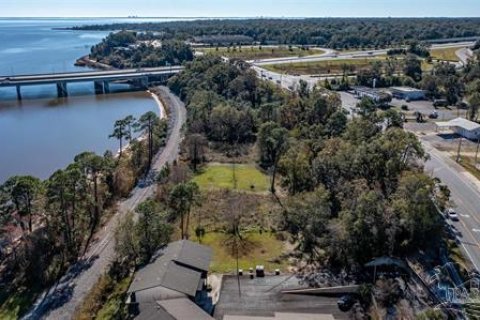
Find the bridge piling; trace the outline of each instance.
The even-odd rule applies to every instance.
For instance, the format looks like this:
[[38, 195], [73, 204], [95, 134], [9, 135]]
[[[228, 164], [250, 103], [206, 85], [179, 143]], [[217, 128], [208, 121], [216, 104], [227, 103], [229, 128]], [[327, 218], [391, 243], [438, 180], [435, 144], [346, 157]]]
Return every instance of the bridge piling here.
[[22, 99], [21, 91], [21, 87], [22, 86], [18, 85], [16, 87], [17, 96], [17, 100], [21, 101]]
[[58, 98], [63, 98], [68, 96], [67, 85], [67, 83], [65, 82], [57, 82], [57, 94]]
[[104, 93], [110, 93], [109, 81], [108, 83], [108, 81], [104, 81], [103, 85], [104, 89]]
[[103, 94], [105, 93], [104, 82], [100, 81], [94, 81], [95, 94]]

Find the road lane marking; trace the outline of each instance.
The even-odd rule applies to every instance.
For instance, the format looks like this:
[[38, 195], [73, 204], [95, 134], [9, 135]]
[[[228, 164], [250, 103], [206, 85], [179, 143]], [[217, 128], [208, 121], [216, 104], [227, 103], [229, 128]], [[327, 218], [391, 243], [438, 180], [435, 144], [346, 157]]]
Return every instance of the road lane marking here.
[[470, 215], [466, 214], [461, 214], [459, 215], [465, 218], [470, 218]]
[[[465, 245], [464, 244], [458, 237], [456, 237], [460, 242], [461, 244], [471, 261], [477, 271], [480, 271], [475, 261]], [[464, 226], [465, 230], [472, 238], [476, 244], [477, 248], [480, 248], [480, 245], [477, 239], [476, 238], [470, 231], [462, 220], [460, 220], [460, 223]]]

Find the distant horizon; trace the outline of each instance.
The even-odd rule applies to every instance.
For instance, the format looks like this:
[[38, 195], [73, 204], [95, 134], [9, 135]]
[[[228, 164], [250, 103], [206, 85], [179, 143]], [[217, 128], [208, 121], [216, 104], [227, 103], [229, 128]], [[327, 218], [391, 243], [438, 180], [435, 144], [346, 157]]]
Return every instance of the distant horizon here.
[[480, 13], [480, 4], [478, 0], [336, 0], [244, 0], [240, 1], [210, 0], [104, 0], [68, 0], [68, 4], [63, 0], [2, 0], [2, 8], [0, 16], [6, 18], [125, 18], [136, 16], [146, 19], [151, 18], [228, 18], [232, 17], [253, 18], [265, 17], [270, 18], [417, 18], [471, 18], [478, 17]]
[[183, 18], [188, 19], [193, 19], [197, 18], [202, 19], [346, 19], [350, 18], [354, 19], [359, 18], [370, 19], [368, 18], [389, 19], [415, 19], [442, 18], [451, 19], [474, 18], [480, 18], [480, 15], [474, 16], [0, 16], [0, 19], [126, 19], [137, 20], [146, 19], [179, 19]]

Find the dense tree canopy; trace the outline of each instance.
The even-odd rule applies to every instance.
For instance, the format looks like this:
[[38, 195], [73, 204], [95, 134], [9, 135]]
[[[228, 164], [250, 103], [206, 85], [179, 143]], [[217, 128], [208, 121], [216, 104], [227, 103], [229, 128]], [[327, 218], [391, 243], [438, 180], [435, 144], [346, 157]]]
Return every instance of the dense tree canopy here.
[[157, 23], [129, 23], [105, 25], [97, 25], [77, 27], [76, 29], [89, 30], [119, 30], [123, 29], [143, 31], [159, 32], [158, 37], [162, 39], [169, 39], [173, 38], [186, 40], [195, 39], [199, 42], [215, 45], [220, 44], [258, 43], [263, 44], [294, 44], [303, 45], [312, 44], [334, 48], [352, 48], [371, 47], [401, 44], [415, 40], [428, 40], [480, 36], [479, 18], [342, 18], [307, 18], [305, 19], [245, 19], [216, 20], [176, 21]]

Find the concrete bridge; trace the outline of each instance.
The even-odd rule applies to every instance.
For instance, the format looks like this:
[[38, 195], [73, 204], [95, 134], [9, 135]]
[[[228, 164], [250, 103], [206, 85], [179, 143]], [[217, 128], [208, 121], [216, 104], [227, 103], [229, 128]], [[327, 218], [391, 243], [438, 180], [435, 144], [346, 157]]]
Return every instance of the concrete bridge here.
[[56, 84], [58, 97], [68, 97], [68, 91], [67, 84], [78, 82], [93, 82], [96, 94], [109, 93], [109, 83], [116, 81], [128, 81], [141, 87], [147, 87], [151, 81], [165, 81], [170, 77], [178, 73], [183, 70], [183, 66], [173, 66], [169, 67], [133, 69], [101, 71], [79, 72], [50, 74], [22, 75], [6, 77], [0, 77], [0, 87], [16, 87], [18, 100], [22, 100], [21, 89], [22, 86], [30, 86], [50, 84]]

